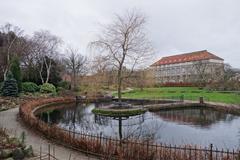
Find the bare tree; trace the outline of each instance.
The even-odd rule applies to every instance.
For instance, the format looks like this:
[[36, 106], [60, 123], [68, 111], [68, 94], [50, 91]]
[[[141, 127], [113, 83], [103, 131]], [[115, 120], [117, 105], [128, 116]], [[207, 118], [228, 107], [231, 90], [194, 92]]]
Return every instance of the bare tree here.
[[[36, 56], [40, 65], [39, 72], [42, 83], [48, 83], [51, 71], [52, 64], [52, 60], [57, 58], [58, 52], [59, 54], [58, 50], [62, 42], [62, 40], [58, 37], [54, 35], [53, 35], [48, 31], [38, 31], [40, 32], [35, 32], [33, 37], [32, 40], [34, 46], [32, 49], [32, 50]], [[44, 77], [43, 72], [44, 66], [46, 69], [46, 77]]]
[[97, 57], [96, 55], [92, 61], [91, 67], [93, 75], [97, 77], [97, 79], [96, 84], [97, 82], [99, 86], [101, 86], [100, 88], [104, 86], [104, 88], [106, 84], [109, 89], [110, 84], [112, 81], [112, 73], [113, 67], [110, 62], [108, 58], [109, 57], [98, 55]]
[[230, 64], [224, 64], [224, 72], [223, 81], [226, 82], [232, 79], [236, 74], [236, 73]]
[[85, 56], [81, 55], [77, 49], [73, 49], [72, 47], [68, 47], [66, 51], [68, 56], [63, 60], [65, 64], [67, 69], [71, 75], [71, 80], [73, 85], [73, 89], [76, 89], [77, 85], [77, 84], [76, 80], [78, 75], [82, 75], [86, 73], [87, 69], [86, 65], [87, 63], [87, 58]]
[[198, 83], [199, 87], [203, 87], [207, 85], [209, 82], [214, 83], [218, 82], [223, 78], [224, 74], [224, 64], [210, 63], [209, 61], [205, 60], [200, 60], [202, 61], [198, 61], [194, 62], [192, 72], [194, 73], [191, 73], [196, 75], [196, 82]]
[[110, 62], [109, 61], [108, 57], [99, 55], [93, 58], [95, 59], [92, 61], [92, 72], [98, 74], [102, 74], [106, 72], [111, 66]]
[[153, 70], [150, 68], [143, 68], [145, 69], [140, 69], [134, 70], [134, 71], [131, 75], [131, 76], [124, 80], [124, 85], [126, 85], [128, 87], [133, 87], [131, 86], [139, 88], [142, 92], [145, 87], [153, 87], [155, 85], [156, 79], [155, 81], [155, 76]]
[[[23, 45], [18, 45], [21, 43], [20, 38], [22, 36], [23, 32], [20, 28], [9, 23], [6, 24], [0, 27], [0, 31], [1, 35], [3, 38], [2, 42], [3, 42], [2, 46], [2, 50], [1, 55], [2, 58], [5, 62], [5, 64], [3, 68], [4, 72], [4, 81], [6, 78], [6, 76], [9, 70], [11, 65], [10, 60], [11, 62], [11, 57], [13, 57], [15, 53], [13, 52], [20, 52], [16, 48], [23, 47]], [[14, 50], [13, 50], [14, 48], [16, 49]], [[6, 57], [6, 59], [3, 58]]]
[[[111, 61], [112, 65], [116, 68], [117, 72], [118, 96], [119, 102], [121, 102], [121, 95], [122, 85], [123, 79], [129, 76], [137, 65], [141, 64], [147, 60], [153, 52], [153, 49], [150, 42], [148, 40], [145, 31], [145, 23], [146, 21], [144, 16], [138, 12], [134, 11], [126, 12], [124, 16], [116, 15], [115, 20], [111, 24], [104, 26], [102, 33], [96, 41], [91, 42], [91, 46], [98, 50], [99, 52], [106, 53], [106, 57]], [[132, 70], [126, 75], [123, 74], [123, 68], [126, 67]]]
[[203, 87], [207, 82], [209, 79], [209, 65], [206, 61], [202, 60], [200, 61], [198, 61], [194, 62], [193, 68], [192, 72], [193, 71], [196, 76], [196, 82], [198, 83], [199, 87]]
[[238, 73], [238, 71], [232, 67], [232, 66], [228, 64], [224, 64], [224, 68], [223, 73], [224, 71], [222, 78], [219, 82], [219, 86], [216, 88], [219, 90], [239, 90], [240, 88], [240, 82], [239, 82], [237, 77]]

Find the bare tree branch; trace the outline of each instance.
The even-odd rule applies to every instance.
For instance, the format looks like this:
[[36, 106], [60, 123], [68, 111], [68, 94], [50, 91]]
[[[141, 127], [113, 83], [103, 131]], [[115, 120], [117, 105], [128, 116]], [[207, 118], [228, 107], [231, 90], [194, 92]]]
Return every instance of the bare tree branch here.
[[[57, 58], [59, 53], [58, 50], [61, 44], [62, 44], [62, 40], [58, 37], [54, 35], [53, 35], [48, 31], [38, 31], [40, 32], [35, 32], [33, 38], [32, 37], [33, 48], [32, 50], [33, 52], [36, 56], [39, 62], [40, 66], [39, 74], [42, 81], [42, 83], [48, 83], [51, 71], [52, 64], [52, 60]], [[44, 65], [45, 66], [47, 74], [46, 73], [46, 77], [43, 77], [43, 73], [42, 75]]]
[[[20, 28], [9, 23], [6, 24], [0, 27], [0, 33], [4, 34], [6, 38], [5, 39], [6, 45], [5, 43], [6, 49], [5, 53], [7, 58], [6, 59], [6, 65], [4, 69], [4, 79], [6, 79], [6, 76], [10, 68], [10, 57], [13, 56], [12, 49], [12, 48], [17, 46], [20, 47], [22, 47], [17, 45], [17, 44], [20, 39], [21, 35], [22, 37], [23, 32]], [[11, 54], [12, 53], [12, 56]]]
[[76, 78], [77, 80], [77, 76], [85, 74], [87, 70], [86, 63], [87, 65], [87, 58], [84, 56], [80, 54], [78, 50], [71, 47], [68, 47], [66, 51], [67, 55], [63, 60], [63, 61], [65, 64], [67, 69], [71, 75], [71, 80], [74, 87], [72, 88], [75, 89], [76, 89], [77, 85]]
[[[109, 59], [112, 65], [116, 67], [118, 74], [117, 73], [118, 85], [118, 97], [121, 102], [121, 93], [122, 83], [123, 79], [131, 75], [131, 74], [136, 67], [141, 64], [149, 58], [153, 53], [153, 49], [151, 43], [149, 42], [145, 33], [145, 23], [146, 21], [144, 16], [138, 12], [134, 11], [126, 12], [124, 16], [116, 15], [115, 20], [111, 24], [104, 26], [102, 33], [97, 40], [90, 43], [91, 47], [99, 51], [100, 53], [104, 53], [110, 57]], [[128, 75], [123, 74], [123, 67], [132, 68]]]

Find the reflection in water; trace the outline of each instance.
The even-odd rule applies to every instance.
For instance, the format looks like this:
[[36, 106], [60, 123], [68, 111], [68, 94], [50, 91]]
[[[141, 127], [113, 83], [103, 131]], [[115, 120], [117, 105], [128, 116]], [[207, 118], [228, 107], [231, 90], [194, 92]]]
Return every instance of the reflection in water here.
[[41, 113], [41, 119], [45, 121], [46, 122], [53, 124], [54, 124], [58, 123], [62, 116], [61, 117], [61, 112], [58, 110], [52, 110], [54, 111], [45, 112]]
[[220, 121], [226, 121], [224, 122], [231, 121], [237, 116], [235, 116], [214, 110], [210, 108], [199, 108], [201, 107], [192, 109], [194, 108], [176, 109], [166, 110], [159, 112], [157, 112], [154, 114], [160, 117], [164, 120], [178, 123], [179, 124], [183, 124], [197, 126], [204, 128], [207, 128], [216, 123]]
[[134, 139], [151, 140], [158, 143], [162, 142], [176, 144], [197, 144], [207, 146], [211, 143], [220, 148], [234, 148], [238, 147], [239, 135], [238, 131], [240, 123], [240, 117], [206, 108], [194, 108], [174, 109], [151, 113], [152, 112], [146, 112], [145, 114], [131, 117], [120, 117], [116, 118], [103, 116], [94, 115], [91, 111], [95, 108], [96, 104], [85, 105], [81, 104], [81, 105], [72, 104], [71, 106], [59, 109], [54, 109], [50, 111], [44, 111], [37, 116], [46, 122], [53, 124], [57, 124], [60, 127], [77, 132], [81, 132], [104, 136], [107, 137], [111, 137], [123, 139]]

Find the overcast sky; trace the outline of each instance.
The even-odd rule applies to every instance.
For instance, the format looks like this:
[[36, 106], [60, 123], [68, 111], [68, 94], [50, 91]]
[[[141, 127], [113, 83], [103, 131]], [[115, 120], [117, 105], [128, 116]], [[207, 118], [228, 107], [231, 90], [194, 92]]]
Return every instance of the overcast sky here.
[[211, 52], [225, 59], [225, 61], [235, 67], [240, 68], [240, 0], [0, 0], [0, 26], [8, 22], [21, 27], [26, 33], [31, 35], [33, 32], [41, 29], [48, 30], [62, 38], [65, 42], [79, 48], [83, 54], [89, 54], [86, 48], [88, 43], [92, 40], [98, 31], [98, 23], [104, 24], [111, 22], [114, 13], [123, 14], [127, 9], [136, 8], [142, 11], [148, 17], [147, 29], [149, 33], [149, 39], [152, 41], [156, 51], [156, 60], [163, 56], [206, 49]]

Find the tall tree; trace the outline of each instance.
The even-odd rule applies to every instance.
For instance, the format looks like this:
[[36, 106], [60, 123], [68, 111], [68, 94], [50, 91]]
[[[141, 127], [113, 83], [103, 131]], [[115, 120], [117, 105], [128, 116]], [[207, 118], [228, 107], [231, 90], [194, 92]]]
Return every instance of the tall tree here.
[[[32, 37], [33, 46], [32, 50], [36, 56], [37, 58], [38, 64], [40, 64], [39, 71], [39, 73], [42, 83], [48, 83], [49, 81], [50, 76], [52, 67], [52, 60], [56, 59], [58, 56], [59, 52], [59, 48], [62, 42], [62, 40], [58, 37], [54, 35], [53, 35], [48, 31], [38, 31], [40, 32], [35, 32], [33, 38]], [[45, 76], [43, 75], [44, 69], [43, 71], [44, 67], [46, 70], [46, 74]]]
[[0, 61], [1, 67], [2, 73], [3, 71], [4, 78], [6, 81], [7, 72], [10, 70], [11, 66], [11, 57], [17, 56], [21, 57], [24, 52], [25, 46], [25, 41], [23, 35], [23, 30], [16, 26], [14, 26], [11, 24], [8, 23], [0, 27], [0, 53], [1, 57]]
[[86, 65], [87, 61], [87, 58], [84, 56], [80, 54], [78, 50], [71, 47], [68, 47], [66, 51], [67, 55], [67, 57], [65, 57], [63, 61], [66, 66], [67, 71], [70, 73], [71, 77], [71, 83], [73, 86], [74, 91], [77, 87], [77, 76], [85, 74], [87, 69]]
[[[121, 102], [121, 97], [122, 85], [123, 79], [128, 77], [133, 71], [136, 66], [143, 63], [152, 55], [153, 51], [152, 45], [147, 38], [146, 34], [145, 29], [146, 18], [140, 13], [134, 10], [128, 11], [123, 15], [116, 15], [114, 20], [110, 25], [105, 25], [103, 29], [102, 34], [98, 36], [97, 40], [90, 43], [91, 47], [97, 49], [98, 52], [107, 53], [106, 57], [111, 61], [112, 65], [114, 65], [117, 71], [117, 75], [118, 95], [119, 102]], [[126, 76], [123, 72], [124, 67], [130, 68], [131, 72], [129, 72]]]

